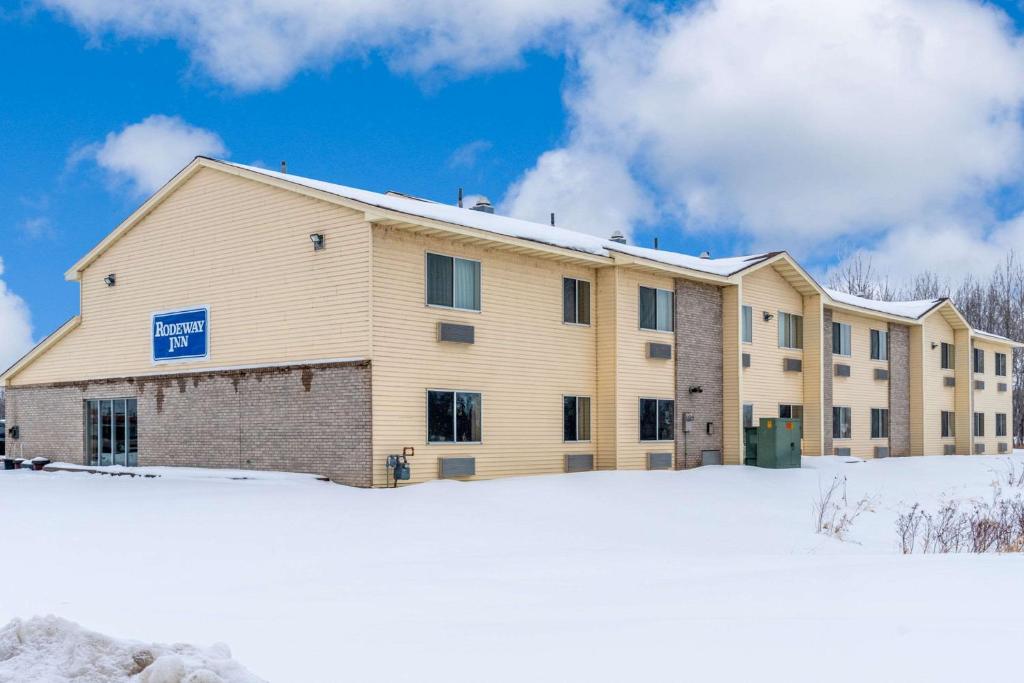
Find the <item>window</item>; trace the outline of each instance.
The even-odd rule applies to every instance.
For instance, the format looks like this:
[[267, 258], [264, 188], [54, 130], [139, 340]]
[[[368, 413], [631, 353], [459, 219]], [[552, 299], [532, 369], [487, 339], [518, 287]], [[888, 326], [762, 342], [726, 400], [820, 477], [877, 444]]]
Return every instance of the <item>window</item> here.
[[870, 330], [870, 359], [885, 361], [889, 360], [888, 337], [888, 331]]
[[84, 406], [85, 462], [89, 465], [111, 465], [134, 466], [138, 465], [138, 416], [136, 399], [107, 399], [103, 400], [86, 400]]
[[659, 441], [672, 440], [674, 436], [673, 424], [674, 412], [674, 401], [670, 400], [641, 398], [640, 403], [640, 441]]
[[941, 369], [955, 369], [955, 349], [954, 345], [943, 342], [941, 345]]
[[985, 361], [984, 350], [979, 348], [973, 348], [973, 373], [984, 373], [985, 371], [984, 367]]
[[427, 398], [428, 443], [481, 443], [481, 423], [482, 401], [480, 393], [439, 390], [428, 390]]
[[582, 396], [563, 396], [563, 438], [565, 442], [587, 441], [591, 440], [591, 398]]
[[780, 404], [779, 407], [779, 418], [785, 419], [803, 420], [803, 409], [802, 405]]
[[743, 424], [744, 428], [749, 428], [754, 426], [753, 404], [743, 404], [742, 408], [743, 420]]
[[435, 254], [427, 252], [427, 304], [437, 306], [476, 311], [480, 311], [480, 263], [476, 261]]
[[833, 439], [847, 439], [852, 438], [851, 411], [850, 407], [833, 407]]
[[1003, 437], [1007, 436], [1007, 414], [998, 413], [995, 415], [996, 427], [996, 437]]
[[833, 322], [832, 327], [832, 340], [833, 354], [847, 356], [852, 356], [852, 329], [851, 325], [837, 322]]
[[590, 282], [573, 278], [563, 277], [563, 322], [572, 324], [589, 325], [591, 321], [590, 314]]
[[778, 315], [778, 328], [779, 346], [784, 348], [803, 349], [802, 336], [803, 328], [803, 316], [781, 312]]
[[950, 411], [941, 411], [941, 436], [944, 438], [955, 438], [955, 413]]
[[1003, 353], [995, 353], [995, 374], [998, 376], [1007, 376], [1007, 356]]
[[873, 408], [871, 411], [871, 438], [876, 439], [889, 438], [889, 409], [883, 409]]
[[975, 412], [974, 415], [974, 436], [981, 437], [985, 437], [985, 418], [984, 413]]
[[670, 291], [639, 286], [640, 328], [645, 330], [666, 331], [673, 331], [673, 293]]
[[753, 321], [752, 306], [742, 306], [742, 343], [752, 343], [752, 333]]

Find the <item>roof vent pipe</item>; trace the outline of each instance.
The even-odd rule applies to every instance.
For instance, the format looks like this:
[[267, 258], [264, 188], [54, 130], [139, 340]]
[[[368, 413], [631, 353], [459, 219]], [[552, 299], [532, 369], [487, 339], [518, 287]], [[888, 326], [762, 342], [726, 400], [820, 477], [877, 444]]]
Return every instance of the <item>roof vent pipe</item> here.
[[556, 224], [555, 218], [555, 214], [553, 211], [550, 215], [550, 224], [553, 228]]
[[490, 214], [494, 214], [494, 209], [490, 201], [486, 197], [480, 196], [476, 203], [471, 209], [472, 210]]
[[701, 252], [700, 257], [702, 259], [710, 259], [711, 257], [711, 252], [707, 250]]
[[628, 244], [626, 237], [622, 233], [621, 231], [615, 230], [609, 238], [610, 241], [615, 242], [621, 244]]
[[659, 239], [658, 237], [654, 237], [653, 242], [653, 247], [656, 251], [657, 250], [659, 249]]
[[284, 160], [282, 160], [280, 166], [282, 175], [283, 174], [287, 174], [287, 162]]

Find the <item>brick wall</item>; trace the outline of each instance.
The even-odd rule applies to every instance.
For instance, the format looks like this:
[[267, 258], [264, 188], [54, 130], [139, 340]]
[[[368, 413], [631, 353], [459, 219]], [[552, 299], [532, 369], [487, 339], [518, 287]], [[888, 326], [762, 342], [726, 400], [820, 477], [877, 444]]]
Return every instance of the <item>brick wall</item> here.
[[318, 473], [343, 483], [358, 486], [371, 486], [371, 370], [368, 361], [352, 363], [294, 366], [36, 385], [8, 389], [8, 426], [19, 425], [20, 439], [11, 443], [11, 452], [20, 457], [42, 457], [77, 463], [84, 462], [83, 400], [101, 398], [137, 398], [138, 406], [139, 464], [278, 470]]
[[[701, 451], [708, 450], [723, 451], [723, 346], [721, 290], [717, 286], [677, 279], [675, 288], [676, 408], [676, 468], [699, 467], [702, 463]], [[684, 412], [694, 413], [693, 432], [683, 433], [682, 416]], [[691, 386], [701, 386], [703, 393], [690, 393]], [[707, 423], [712, 424], [712, 434], [707, 433]]]
[[911, 448], [910, 371], [910, 328], [901, 324], [889, 323], [889, 364], [890, 456], [910, 456]]
[[831, 309], [825, 308], [823, 318], [823, 403], [824, 455], [830, 455], [834, 454], [833, 433], [833, 380], [834, 376], [833, 361], [833, 315]]

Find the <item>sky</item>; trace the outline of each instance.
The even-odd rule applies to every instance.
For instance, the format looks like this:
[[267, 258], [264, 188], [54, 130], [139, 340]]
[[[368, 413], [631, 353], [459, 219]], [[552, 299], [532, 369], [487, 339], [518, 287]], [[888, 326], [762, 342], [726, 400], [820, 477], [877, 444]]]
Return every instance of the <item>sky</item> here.
[[635, 3], [622, 0], [375, 0], [222, 0], [3, 0], [0, 5], [0, 248], [0, 366], [5, 366], [79, 310], [77, 284], [64, 282], [62, 273], [198, 153], [277, 169], [283, 159], [292, 173], [378, 191], [397, 190], [454, 204], [459, 189], [489, 197], [501, 213], [544, 222], [554, 211], [559, 225], [603, 236], [620, 229], [636, 244], [723, 256], [772, 249], [788, 250], [820, 276], [860, 253], [896, 280], [929, 269], [954, 277], [987, 271], [1015, 247], [1024, 252], [1024, 13], [1016, 0], [801, 0]]

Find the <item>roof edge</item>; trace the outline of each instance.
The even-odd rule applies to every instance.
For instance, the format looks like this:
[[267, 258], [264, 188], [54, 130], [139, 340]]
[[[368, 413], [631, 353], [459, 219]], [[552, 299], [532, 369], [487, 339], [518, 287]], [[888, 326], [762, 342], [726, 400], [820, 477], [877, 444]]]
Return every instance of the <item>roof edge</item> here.
[[26, 368], [74, 329], [81, 323], [81, 315], [75, 315], [45, 337], [20, 358], [0, 374], [0, 384], [5, 385], [19, 373]]

